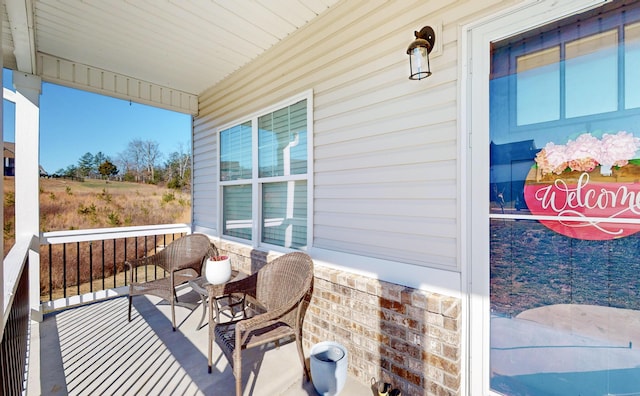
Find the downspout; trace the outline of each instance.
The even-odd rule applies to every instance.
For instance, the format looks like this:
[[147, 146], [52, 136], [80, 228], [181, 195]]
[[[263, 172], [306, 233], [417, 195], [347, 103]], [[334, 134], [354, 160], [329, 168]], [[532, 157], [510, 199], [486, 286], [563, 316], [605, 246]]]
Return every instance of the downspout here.
[[[284, 222], [294, 217], [295, 184], [295, 181], [289, 180], [287, 184], [286, 212]], [[289, 142], [287, 146], [283, 150], [284, 176], [291, 176], [291, 149], [295, 147], [299, 144], [299, 134], [295, 132], [294, 140]], [[285, 233], [285, 246], [291, 246], [293, 242], [293, 224], [289, 223], [287, 226]]]

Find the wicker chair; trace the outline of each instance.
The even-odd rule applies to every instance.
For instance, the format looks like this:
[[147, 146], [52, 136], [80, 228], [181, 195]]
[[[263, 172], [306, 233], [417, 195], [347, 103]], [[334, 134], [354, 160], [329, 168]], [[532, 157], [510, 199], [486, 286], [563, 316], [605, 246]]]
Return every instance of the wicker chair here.
[[[301, 252], [293, 252], [277, 258], [247, 278], [221, 285], [207, 285], [209, 297], [209, 323], [208, 368], [210, 374], [212, 367], [212, 349], [214, 339], [232, 366], [236, 384], [236, 396], [242, 395], [242, 350], [274, 342], [277, 347], [280, 339], [294, 337], [305, 376], [309, 380], [309, 374], [306, 366], [301, 342], [302, 322], [304, 314], [306, 297], [310, 297], [313, 278], [313, 262], [309, 256]], [[223, 323], [215, 323], [215, 297], [233, 293], [244, 293], [251, 310], [255, 312], [254, 316], [248, 313], [246, 318]]]
[[[175, 315], [175, 304], [177, 297], [175, 287], [199, 276], [204, 261], [208, 255], [217, 255], [217, 250], [208, 237], [202, 234], [191, 234], [182, 237], [172, 242], [161, 251], [155, 254], [138, 259], [124, 262], [129, 271], [129, 299], [128, 318], [131, 322], [132, 299], [134, 295], [150, 294], [163, 298], [171, 304], [171, 319], [174, 332], [176, 328]], [[167, 277], [143, 282], [137, 282], [134, 269], [149, 265], [158, 267], [169, 273]]]

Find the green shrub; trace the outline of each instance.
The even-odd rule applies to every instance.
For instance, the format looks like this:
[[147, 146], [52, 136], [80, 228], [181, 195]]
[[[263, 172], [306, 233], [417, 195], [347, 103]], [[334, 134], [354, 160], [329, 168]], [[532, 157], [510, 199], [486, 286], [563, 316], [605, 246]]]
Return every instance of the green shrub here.
[[5, 237], [10, 236], [8, 237], [13, 237], [15, 236], [13, 230], [13, 222], [9, 220], [6, 220], [4, 224], [3, 231], [5, 235]]
[[162, 201], [166, 203], [170, 202], [174, 200], [175, 200], [175, 194], [172, 192], [167, 192], [163, 194]]
[[109, 203], [111, 202], [113, 197], [112, 196], [107, 190], [103, 188], [101, 193], [99, 195], [98, 193], [98, 198], [102, 199], [103, 200], [107, 203]]
[[183, 184], [182, 179], [176, 176], [175, 176], [168, 182], [167, 187], [169, 188], [177, 190], [181, 189], [183, 186]]
[[108, 215], [108, 221], [111, 226], [119, 226], [121, 223], [121, 221], [118, 214], [114, 212], [110, 212]]
[[123, 180], [127, 182], [135, 182], [136, 180], [134, 173], [128, 172], [124, 174], [124, 176]]
[[97, 209], [94, 203], [90, 204], [92, 205], [86, 207], [81, 203], [79, 206], [78, 210], [78, 214], [85, 215], [94, 215], [97, 213]]
[[7, 191], [5, 194], [5, 206], [11, 206], [15, 205], [15, 193], [12, 191]]

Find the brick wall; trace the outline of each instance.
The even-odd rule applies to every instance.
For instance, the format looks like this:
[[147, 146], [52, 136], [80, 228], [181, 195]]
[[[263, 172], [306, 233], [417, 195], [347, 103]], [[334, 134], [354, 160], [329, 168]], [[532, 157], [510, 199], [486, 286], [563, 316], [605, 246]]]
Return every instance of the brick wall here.
[[[404, 395], [460, 395], [461, 365], [461, 303], [459, 299], [415, 289], [316, 265], [313, 296], [305, 317], [303, 332], [303, 346], [307, 355], [312, 345], [321, 341], [335, 341], [345, 346], [349, 353], [349, 374], [368, 386], [372, 378], [388, 382], [401, 389]], [[247, 272], [254, 272], [266, 262], [275, 258], [240, 245], [222, 242], [217, 245], [224, 253], [230, 256], [235, 267]]]
[[461, 309], [459, 299], [422, 291], [374, 279], [322, 267], [316, 267], [313, 297], [304, 323], [304, 341], [305, 351], [309, 350], [314, 343], [327, 340], [339, 342], [349, 349], [349, 373], [368, 385], [371, 378], [382, 379], [403, 390], [405, 395], [458, 395], [460, 387]]

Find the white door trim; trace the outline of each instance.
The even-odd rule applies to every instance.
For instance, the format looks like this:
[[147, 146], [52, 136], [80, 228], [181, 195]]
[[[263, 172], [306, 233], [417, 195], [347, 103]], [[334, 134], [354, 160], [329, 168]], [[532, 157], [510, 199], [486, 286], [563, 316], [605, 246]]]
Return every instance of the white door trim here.
[[490, 43], [537, 27], [573, 14], [579, 13], [607, 2], [603, 0], [527, 0], [513, 7], [462, 27], [460, 37], [460, 104], [459, 111], [460, 133], [459, 137], [460, 159], [459, 175], [461, 196], [460, 216], [461, 222], [461, 252], [463, 284], [467, 298], [463, 303], [463, 314], [467, 325], [464, 329], [463, 361], [465, 365], [462, 393], [470, 395], [498, 395], [490, 391], [489, 373], [490, 341], [489, 325], [490, 321], [489, 300], [489, 158], [489, 101], [490, 53]]

